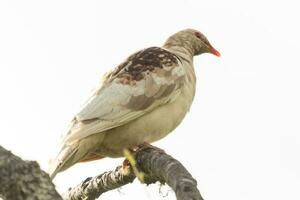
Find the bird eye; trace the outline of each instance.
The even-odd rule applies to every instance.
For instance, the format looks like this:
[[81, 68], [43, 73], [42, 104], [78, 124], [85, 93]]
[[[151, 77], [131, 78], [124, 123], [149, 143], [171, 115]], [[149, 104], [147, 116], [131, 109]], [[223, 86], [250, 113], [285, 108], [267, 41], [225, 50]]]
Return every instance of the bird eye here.
[[203, 34], [199, 32], [195, 32], [195, 36], [198, 38], [207, 45], [210, 45], [207, 39]]
[[199, 32], [195, 32], [195, 36], [201, 40], [203, 40], [204, 39], [203, 34]]

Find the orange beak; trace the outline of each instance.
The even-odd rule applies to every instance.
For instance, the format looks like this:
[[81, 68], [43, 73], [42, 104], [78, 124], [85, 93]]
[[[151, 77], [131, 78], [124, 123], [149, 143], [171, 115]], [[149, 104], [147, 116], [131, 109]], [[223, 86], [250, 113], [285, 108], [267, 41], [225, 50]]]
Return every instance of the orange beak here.
[[210, 53], [211, 53], [216, 56], [219, 57], [222, 55], [218, 52], [220, 51], [218, 51], [213, 47], [211, 45], [210, 49]]

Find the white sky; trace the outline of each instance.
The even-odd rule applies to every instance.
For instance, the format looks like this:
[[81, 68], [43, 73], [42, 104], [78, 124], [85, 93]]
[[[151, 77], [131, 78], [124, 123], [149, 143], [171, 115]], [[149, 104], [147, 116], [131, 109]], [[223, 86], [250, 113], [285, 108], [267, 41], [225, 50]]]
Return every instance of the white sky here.
[[[210, 55], [201, 55], [194, 60], [198, 79], [196, 97], [191, 110], [181, 125], [172, 134], [155, 144], [181, 161], [199, 182], [199, 189], [206, 200], [265, 200], [300, 199], [300, 155], [300, 68], [299, 55], [300, 49], [299, 6], [297, 0], [273, 1], [236, 0], [184, 1], [167, 0], [163, 1], [114, 1], [16, 1], [0, 0], [0, 119], [1, 125], [0, 144], [26, 159], [37, 160], [45, 170], [50, 156], [57, 151], [59, 140], [69, 122], [91, 90], [99, 81], [102, 74], [119, 63], [130, 54], [141, 48], [162, 44], [169, 35], [185, 28], [194, 28], [204, 32], [211, 42], [222, 54], [221, 59]], [[112, 169], [121, 163], [122, 159], [106, 159], [99, 161], [78, 165], [57, 176], [55, 183], [59, 191], [64, 191], [69, 187], [75, 185], [87, 177]], [[135, 183], [122, 188], [120, 192], [114, 191], [104, 194], [101, 199], [154, 199], [175, 199], [171, 191], [166, 198], [159, 194], [159, 186], [155, 185], [148, 187]], [[163, 194], [169, 190], [165, 186]]]

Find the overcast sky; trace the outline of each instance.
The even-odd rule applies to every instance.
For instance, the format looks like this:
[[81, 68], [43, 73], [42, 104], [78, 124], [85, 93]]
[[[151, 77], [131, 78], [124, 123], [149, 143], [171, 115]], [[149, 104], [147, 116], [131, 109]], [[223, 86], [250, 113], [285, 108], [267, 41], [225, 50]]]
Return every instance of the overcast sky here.
[[[1, 124], [0, 137], [0, 144], [25, 159], [37, 160], [46, 171], [49, 158], [57, 151], [60, 139], [73, 116], [78, 110], [93, 87], [97, 85], [103, 73], [117, 65], [130, 54], [144, 47], [161, 45], [169, 35], [186, 28], [198, 29], [206, 35], [215, 48], [221, 52], [222, 57], [218, 58], [208, 54], [196, 57], [194, 61], [197, 77], [197, 92], [191, 110], [180, 126], [167, 137], [155, 144], [182, 162], [198, 181], [200, 190], [205, 200], [267, 200], [300, 200], [300, 174], [300, 65], [299, 58], [300, 46], [299, 7], [297, 1], [289, 0], [282, 1], [270, 0], [261, 1], [217, 0], [204, 1], [196, 0], [178, 1], [174, 0], [130, 1], [68, 1], [56, 0], [50, 1], [30, 0], [26, 1], [0, 0], [0, 120]], [[54, 182], [61, 192], [87, 178], [113, 168], [121, 163], [123, 159], [105, 159], [99, 161], [77, 165], [58, 175]], [[112, 191], [103, 195], [101, 199], [127, 200], [138, 199], [154, 200], [159, 199], [176, 199], [166, 186], [160, 195], [158, 184], [147, 187], [136, 182], [117, 191]]]

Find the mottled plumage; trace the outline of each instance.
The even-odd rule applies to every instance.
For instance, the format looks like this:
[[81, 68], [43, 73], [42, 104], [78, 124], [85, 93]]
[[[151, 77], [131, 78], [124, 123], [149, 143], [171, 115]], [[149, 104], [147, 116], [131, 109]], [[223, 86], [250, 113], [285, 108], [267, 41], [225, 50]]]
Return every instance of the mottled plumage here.
[[124, 149], [134, 147], [144, 142], [150, 143], [160, 139], [165, 136], [178, 126], [189, 109], [195, 93], [195, 84], [196, 80], [193, 65], [192, 56], [208, 52], [219, 56], [219, 54], [209, 43], [203, 34], [195, 30], [188, 29], [177, 33], [170, 37], [162, 48], [158, 47], [152, 47], [141, 50], [133, 54], [111, 72], [105, 76], [102, 86], [92, 95], [82, 109], [73, 119], [69, 130], [63, 141], [61, 150], [57, 157], [52, 161], [52, 165], [50, 173], [53, 178], [57, 173], [66, 169], [78, 162], [93, 160], [105, 157], [121, 157]]

